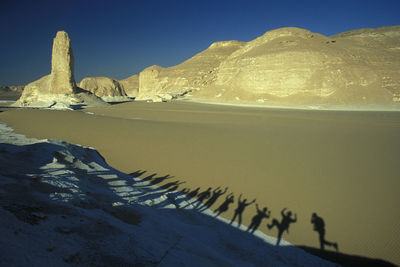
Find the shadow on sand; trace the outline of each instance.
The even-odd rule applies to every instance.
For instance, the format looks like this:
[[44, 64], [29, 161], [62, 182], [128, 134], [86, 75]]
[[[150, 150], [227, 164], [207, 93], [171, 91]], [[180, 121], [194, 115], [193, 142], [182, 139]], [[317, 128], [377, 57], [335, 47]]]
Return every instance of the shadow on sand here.
[[[168, 179], [175, 177], [168, 175], [158, 177], [155, 173], [140, 179], [148, 182], [153, 185], [157, 185], [164, 190], [172, 187], [173, 191], [180, 191], [176, 195], [168, 194], [168, 202], [173, 203], [177, 209], [183, 209], [189, 206], [201, 213], [208, 209], [213, 210], [215, 218], [219, 216], [233, 207], [235, 208], [233, 216], [229, 224], [233, 226], [237, 219], [237, 227], [241, 226], [242, 222], [242, 215], [247, 207], [255, 203], [256, 214], [252, 218], [251, 223], [245, 232], [252, 234], [261, 226], [264, 219], [269, 219], [271, 215], [271, 211], [266, 206], [261, 209], [255, 199], [249, 201], [240, 194], [235, 205], [235, 196], [233, 192], [228, 192], [228, 186], [222, 190], [220, 186], [214, 189], [210, 186], [202, 191], [200, 187], [193, 189], [187, 188], [179, 189], [179, 186], [185, 183], [181, 181], [177, 180], [161, 185]], [[395, 266], [387, 261], [340, 253], [338, 243], [325, 240], [325, 223], [323, 218], [314, 213], [311, 216], [311, 223], [314, 227], [314, 231], [319, 235], [315, 237], [319, 242], [319, 248], [315, 248], [303, 246], [297, 246], [310, 253], [332, 262], [338, 263], [344, 266]], [[297, 215], [285, 207], [280, 213], [282, 219], [273, 218], [266, 226], [262, 231], [268, 234], [267, 230], [277, 229], [277, 239], [276, 246], [279, 247], [281, 239], [284, 233], [289, 234], [290, 225], [297, 222]], [[180, 194], [184, 194], [186, 198], [190, 203], [182, 206], [182, 201], [175, 197]], [[144, 175], [146, 171], [139, 170], [129, 175], [136, 177], [140, 177]], [[220, 205], [214, 206], [222, 195], [226, 195], [224, 199], [220, 201]], [[331, 247], [335, 251], [326, 251], [326, 246]], [[157, 206], [160, 207], [165, 207], [166, 203]], [[309, 235], [313, 235], [312, 230]], [[279, 248], [285, 249], [284, 246]]]
[[[0, 157], [0, 166], [9, 166], [11, 161], [17, 169], [0, 168], [0, 175], [8, 178], [7, 182], [1, 181], [0, 203], [1, 207], [12, 213], [20, 220], [33, 225], [42, 223], [48, 216], [56, 214], [62, 217], [81, 218], [82, 210], [103, 212], [102, 218], [109, 216], [137, 228], [136, 236], [140, 236], [148, 225], [142, 222], [151, 214], [160, 220], [172, 217], [176, 218], [176, 230], [186, 228], [180, 235], [196, 234], [196, 238], [206, 243], [211, 236], [229, 251], [237, 251], [232, 256], [239, 254], [241, 258], [257, 266], [268, 264], [267, 258], [253, 259], [251, 248], [257, 247], [265, 251], [271, 250], [292, 257], [299, 257], [295, 247], [281, 247], [272, 245], [252, 234], [260, 225], [263, 219], [269, 217], [271, 212], [266, 207], [262, 209], [256, 204], [256, 212], [248, 231], [243, 231], [215, 218], [230, 208], [234, 202], [235, 197], [233, 192], [228, 193], [228, 187], [207, 188], [206, 190], [185, 188], [179, 189], [185, 182], [176, 179], [170, 175], [159, 176], [155, 173], [146, 176], [146, 171], [139, 170], [127, 175], [109, 167], [102, 156], [94, 150], [85, 150], [85, 153], [78, 153], [75, 158], [65, 152], [65, 146], [49, 143], [37, 143], [31, 145], [19, 146], [7, 144], [0, 144], [0, 153], [6, 153], [8, 157]], [[106, 234], [115, 227], [110, 224], [113, 220], [96, 222], [94, 218], [85, 217], [83, 221], [78, 219], [76, 227], [69, 229], [60, 226], [53, 228], [55, 232], [65, 235], [66, 241], [74, 233], [90, 239], [94, 236]], [[139, 257], [135, 258], [135, 244], [130, 244], [133, 252], [130, 264], [156, 265], [162, 262], [183, 236], [178, 241], [171, 240], [163, 256], [159, 258], [149, 254], [148, 258]], [[241, 226], [241, 217], [245, 209], [256, 202], [256, 200], [249, 201], [240, 194], [231, 223], [238, 219], [238, 226]], [[272, 225], [283, 231], [288, 230], [289, 224], [294, 222], [290, 212], [282, 210], [282, 221], [272, 220]], [[346, 259], [341, 253], [330, 253], [318, 249], [322, 255], [332, 255], [330, 261]], [[210, 212], [217, 201], [225, 193], [225, 198], [215, 210], [215, 216], [205, 215], [204, 211]], [[56, 182], [51, 184], [52, 178], [71, 182], [71, 187], [58, 187]], [[93, 255], [100, 255], [103, 244], [93, 241]], [[51, 167], [41, 168], [54, 162], [55, 158], [60, 167], [52, 169]], [[70, 145], [71, 151], [82, 151], [82, 147]], [[88, 167], [92, 162], [102, 167], [97, 169]], [[106, 265], [112, 265], [114, 262], [102, 262]], [[51, 173], [57, 173], [57, 178], [52, 177]], [[194, 239], [188, 235], [185, 240]], [[120, 242], [130, 242], [127, 238]], [[190, 224], [195, 219], [196, 225]], [[199, 225], [207, 226], [199, 229]], [[25, 151], [34, 151], [26, 154]], [[86, 158], [91, 160], [85, 163]], [[235, 240], [239, 243], [231, 243]]]

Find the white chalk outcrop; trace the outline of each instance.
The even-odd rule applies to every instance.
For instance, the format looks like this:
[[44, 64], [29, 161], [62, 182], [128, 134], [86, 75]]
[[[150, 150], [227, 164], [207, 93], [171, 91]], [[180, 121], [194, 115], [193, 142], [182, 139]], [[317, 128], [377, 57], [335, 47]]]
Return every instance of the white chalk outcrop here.
[[77, 87], [74, 78], [74, 60], [69, 35], [64, 31], [59, 31], [54, 39], [52, 51], [51, 73], [25, 86], [22, 96], [19, 99], [13, 106], [26, 107], [43, 107], [60, 108], [62, 109], [77, 106], [94, 106], [103, 105], [107, 104], [97, 97]]
[[79, 83], [79, 87], [90, 92], [108, 102], [129, 101], [130, 99], [126, 93], [124, 87], [120, 83], [120, 82], [114, 79], [106, 77], [86, 77]]

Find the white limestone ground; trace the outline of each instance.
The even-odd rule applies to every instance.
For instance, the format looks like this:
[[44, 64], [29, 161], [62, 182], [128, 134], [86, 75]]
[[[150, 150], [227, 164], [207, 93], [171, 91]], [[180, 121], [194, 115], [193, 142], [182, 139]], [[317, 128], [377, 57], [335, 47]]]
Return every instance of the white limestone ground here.
[[210, 210], [201, 213], [192, 208], [191, 202], [182, 193], [175, 191], [168, 191], [111, 168], [95, 150], [57, 140], [42, 140], [32, 139], [16, 134], [4, 124], [0, 124], [0, 246], [2, 250], [0, 257], [0, 266], [135, 266], [139, 265], [152, 266], [335, 266], [330, 263], [313, 256], [285, 242], [283, 247], [274, 247], [276, 239], [259, 232], [252, 236], [240, 229], [229, 226], [225, 220], [214, 219]]

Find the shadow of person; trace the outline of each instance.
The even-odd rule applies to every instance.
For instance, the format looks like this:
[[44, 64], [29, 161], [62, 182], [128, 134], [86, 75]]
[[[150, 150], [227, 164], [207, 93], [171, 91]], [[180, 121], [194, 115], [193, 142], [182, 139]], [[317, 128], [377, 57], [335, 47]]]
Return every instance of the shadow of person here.
[[[154, 185], [158, 184], [168, 179], [170, 179], [174, 177], [175, 176], [170, 176], [168, 173], [167, 175], [160, 177], [153, 178], [150, 182], [153, 186]], [[142, 180], [148, 179], [146, 178]]]
[[288, 234], [289, 232], [289, 226], [291, 223], [295, 223], [297, 220], [297, 216], [295, 213], [294, 218], [291, 218], [292, 213], [293, 212], [289, 211], [285, 214], [285, 210], [288, 208], [284, 208], [281, 212], [282, 219], [281, 222], [278, 222], [278, 220], [274, 218], [271, 224], [267, 224], [268, 229], [271, 230], [275, 225], [278, 229], [278, 233], [277, 242], [276, 246], [279, 246], [281, 238], [285, 230]]
[[211, 196], [206, 202], [201, 210], [201, 211], [206, 210], [206, 209], [211, 207], [217, 200], [220, 196], [226, 193], [228, 189], [228, 187], [225, 188], [223, 192], [220, 188], [219, 186], [218, 188], [214, 189]]
[[213, 211], [216, 213], [215, 217], [217, 217], [224, 212], [228, 210], [230, 204], [234, 202], [234, 197], [232, 192], [225, 197], [225, 201], [216, 209]]
[[187, 183], [185, 182], [179, 182], [181, 183], [174, 184], [172, 187], [168, 188], [169, 193], [170, 192], [177, 191], [179, 187], [179, 185], [184, 184], [182, 183]]
[[248, 231], [250, 231], [250, 233], [254, 233], [255, 229], [256, 231], [261, 223], [261, 221], [265, 218], [269, 218], [271, 213], [271, 211], [268, 211], [267, 213], [267, 207], [264, 207], [263, 210], [260, 210], [258, 205], [256, 202], [256, 207], [257, 213], [252, 219], [252, 221], [247, 230]]
[[202, 205], [204, 200], [210, 197], [211, 193], [211, 188], [210, 186], [207, 190], [202, 192], [197, 195], [197, 200], [198, 202], [195, 208], [199, 208], [200, 206], [201, 205]]
[[162, 189], [166, 190], [172, 187], [173, 187], [177, 186], [186, 182], [182, 181], [184, 182], [174, 181], [175, 182], [170, 182], [165, 184], [159, 187]]
[[130, 175], [136, 178], [138, 178], [144, 174], [145, 172], [146, 174], [146, 170], [138, 170], [129, 174]]
[[146, 177], [141, 180], [143, 181], [150, 181], [158, 174], [154, 173], [150, 175], [149, 175]]
[[230, 223], [231, 225], [235, 220], [237, 216], [238, 218], [238, 227], [240, 227], [242, 220], [242, 215], [244, 211], [244, 209], [248, 206], [252, 204], [257, 200], [255, 198], [252, 202], [247, 202], [247, 199], [241, 200], [242, 195], [241, 193], [238, 200], [238, 204], [236, 209], [235, 210], [234, 215]]
[[311, 222], [314, 226], [314, 231], [318, 232], [319, 235], [320, 249], [323, 250], [325, 245], [334, 247], [337, 252], [338, 250], [338, 244], [335, 242], [330, 242], [326, 240], [325, 239], [325, 224], [323, 218], [318, 216], [316, 213], [312, 213]]
[[197, 196], [198, 192], [199, 194], [200, 187], [195, 188], [197, 189], [191, 191], [186, 194], [186, 196], [190, 199], [191, 199]]

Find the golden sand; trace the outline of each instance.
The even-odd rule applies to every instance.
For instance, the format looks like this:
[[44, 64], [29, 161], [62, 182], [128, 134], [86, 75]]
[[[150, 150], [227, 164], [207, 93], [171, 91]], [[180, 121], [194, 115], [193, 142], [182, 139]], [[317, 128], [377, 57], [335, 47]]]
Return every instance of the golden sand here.
[[[124, 172], [147, 171], [140, 177], [144, 178], [154, 173], [159, 177], [169, 174], [174, 177], [164, 182], [184, 181], [178, 188], [202, 189], [228, 186], [228, 192], [233, 192], [236, 200], [240, 194], [251, 200], [255, 198], [260, 207], [266, 206], [272, 210], [272, 218], [281, 219], [280, 212], [284, 206], [298, 214], [298, 222], [290, 226], [289, 233], [284, 233], [283, 238], [295, 244], [319, 247], [318, 236], [310, 223], [312, 211], [325, 219], [327, 240], [337, 242], [341, 252], [385, 259], [400, 265], [400, 189], [400, 112], [322, 111], [290, 110], [211, 105], [182, 102], [164, 103], [147, 103], [133, 102], [102, 108], [91, 108], [81, 111], [11, 110], [0, 113], [0, 120], [13, 127], [17, 133], [22, 133], [30, 137], [59, 139], [96, 148], [105, 158], [110, 165]], [[245, 210], [243, 215], [244, 223], [248, 225], [256, 211], [254, 204]], [[271, 222], [271, 218], [263, 221], [259, 229], [272, 236], [276, 236], [276, 230], [267, 230], [266, 223]], [[225, 214], [225, 218], [232, 218], [236, 201]], [[216, 209], [225, 197], [224, 194], [211, 208]]]

